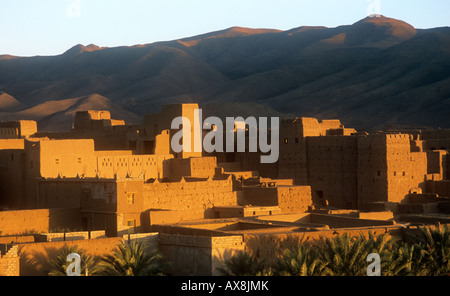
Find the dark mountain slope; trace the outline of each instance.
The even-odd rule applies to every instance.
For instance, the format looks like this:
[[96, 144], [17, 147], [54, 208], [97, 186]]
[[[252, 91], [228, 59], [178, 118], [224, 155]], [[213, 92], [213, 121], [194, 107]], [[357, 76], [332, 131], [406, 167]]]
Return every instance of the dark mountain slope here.
[[219, 116], [233, 112], [238, 116], [253, 110], [277, 115], [284, 114], [325, 118], [340, 118], [347, 125], [362, 129], [374, 129], [384, 126], [411, 126], [450, 127], [448, 118], [450, 91], [447, 83], [450, 76], [450, 28], [416, 29], [402, 21], [385, 17], [369, 17], [350, 25], [333, 28], [319, 27], [300, 27], [285, 31], [236, 27], [183, 39], [129, 47], [103, 48], [93, 45], [86, 46], [78, 45], [59, 56], [0, 59], [0, 90], [12, 95], [22, 103], [31, 107], [53, 100], [84, 97], [95, 93], [110, 99], [111, 103], [141, 116], [147, 113], [157, 112], [163, 104], [179, 102], [198, 102]]

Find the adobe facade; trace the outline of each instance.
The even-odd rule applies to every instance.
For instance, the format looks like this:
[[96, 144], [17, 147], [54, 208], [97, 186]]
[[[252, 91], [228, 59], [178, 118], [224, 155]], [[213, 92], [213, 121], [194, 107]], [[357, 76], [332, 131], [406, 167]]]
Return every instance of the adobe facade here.
[[[314, 232], [311, 237], [322, 231], [356, 227], [397, 227], [395, 221], [448, 221], [450, 191], [448, 146], [450, 134], [445, 131], [394, 131], [369, 134], [345, 127], [339, 120], [318, 120], [310, 117], [281, 120], [279, 144], [279, 159], [277, 163], [261, 164], [260, 153], [246, 152], [195, 152], [193, 138], [189, 144], [192, 152], [175, 153], [171, 147], [172, 138], [179, 130], [171, 125], [173, 118], [183, 116], [196, 125], [198, 104], [165, 105], [159, 113], [147, 115], [142, 125], [128, 125], [120, 120], [113, 120], [107, 111], [84, 111], [76, 113], [73, 130], [59, 133], [39, 133], [34, 122], [19, 122], [1, 123], [0, 129], [0, 236], [20, 236], [29, 232], [84, 231], [91, 234], [100, 230], [110, 239], [157, 233], [160, 248], [185, 269], [185, 273], [213, 275], [222, 257], [260, 244], [250, 239], [253, 234], [277, 237], [298, 232]], [[0, 274], [6, 273], [1, 264], [0, 258]], [[91, 243], [101, 244], [100, 240]]]
[[37, 133], [37, 124], [35, 121], [25, 120], [21, 120], [19, 121], [6, 122], [2, 121], [0, 123], [0, 139], [21, 139], [26, 138]]

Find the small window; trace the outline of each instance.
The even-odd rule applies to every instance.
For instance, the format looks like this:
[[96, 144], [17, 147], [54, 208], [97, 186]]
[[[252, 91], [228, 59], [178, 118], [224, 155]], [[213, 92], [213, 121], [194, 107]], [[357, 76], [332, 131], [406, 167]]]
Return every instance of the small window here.
[[55, 159], [55, 164], [58, 165], [60, 164], [60, 160], [59, 159]]
[[78, 163], [81, 164], [82, 162], [82, 158], [78, 158]]
[[299, 142], [299, 138], [296, 137], [295, 139], [295, 143], [298, 144]]
[[130, 205], [134, 204], [134, 193], [129, 193], [127, 196], [127, 203]]
[[402, 174], [404, 176], [406, 176], [406, 172], [404, 170]]
[[377, 171], [377, 176], [380, 177], [381, 176], [381, 172], [379, 171]]
[[108, 195], [108, 200], [109, 204], [112, 204], [113, 202], [113, 195], [114, 194], [110, 193]]
[[135, 227], [135, 220], [127, 220], [127, 226], [130, 227]]
[[394, 176], [397, 176], [397, 174], [395, 170], [394, 172]]
[[284, 141], [285, 144], [288, 144], [289, 142], [288, 138], [285, 138]]

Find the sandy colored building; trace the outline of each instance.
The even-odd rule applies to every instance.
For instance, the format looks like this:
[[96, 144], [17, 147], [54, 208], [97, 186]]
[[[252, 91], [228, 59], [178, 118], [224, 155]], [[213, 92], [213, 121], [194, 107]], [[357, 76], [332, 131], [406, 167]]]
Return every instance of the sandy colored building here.
[[37, 125], [36, 121], [24, 120], [17, 121], [5, 122], [4, 121], [0, 122], [0, 139], [23, 139], [31, 136], [37, 133]]
[[[57, 240], [72, 240], [79, 237], [87, 247], [111, 249], [111, 241], [95, 240], [98, 233], [110, 238], [150, 236], [167, 256], [180, 265], [180, 274], [215, 275], [222, 258], [237, 251], [255, 249], [259, 252], [271, 252], [270, 242], [280, 237], [305, 235], [314, 237], [324, 233], [333, 235], [345, 228], [384, 231], [402, 228], [394, 221], [421, 223], [449, 223], [450, 204], [449, 153], [446, 149], [450, 136], [446, 131], [393, 131], [368, 134], [344, 127], [339, 120], [318, 120], [311, 117], [281, 120], [279, 146], [279, 162], [261, 165], [261, 153], [239, 152], [208, 153], [195, 151], [176, 153], [171, 149], [171, 140], [179, 130], [171, 126], [173, 118], [182, 116], [195, 123], [197, 104], [176, 104], [163, 107], [160, 113], [148, 115], [142, 125], [125, 125], [123, 121], [111, 119], [108, 111], [83, 111], [76, 114], [73, 130], [63, 133], [38, 133], [33, 122], [13, 122], [0, 124], [0, 205], [4, 210], [0, 212], [0, 274], [17, 274], [18, 256], [7, 240], [24, 240], [22, 233], [34, 231], [47, 233], [46, 245]], [[28, 245], [29, 250], [43, 248], [38, 241]], [[26, 274], [40, 273], [26, 265]], [[59, 229], [65, 229], [63, 234], [48, 234]], [[194, 148], [193, 138], [189, 147]]]

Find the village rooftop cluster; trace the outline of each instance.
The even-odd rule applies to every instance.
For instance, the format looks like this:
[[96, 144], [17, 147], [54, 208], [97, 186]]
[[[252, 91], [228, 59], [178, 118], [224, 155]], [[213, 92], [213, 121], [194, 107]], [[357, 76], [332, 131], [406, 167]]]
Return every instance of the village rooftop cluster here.
[[[449, 223], [450, 203], [449, 156], [450, 130], [400, 130], [369, 133], [345, 127], [339, 120], [318, 120], [314, 118], [280, 119], [278, 130], [265, 129], [266, 143], [279, 147], [277, 162], [261, 161], [271, 151], [251, 149], [252, 129], [244, 122], [235, 125], [232, 132], [215, 122], [208, 128], [201, 129], [202, 141], [212, 130], [225, 129], [223, 133], [215, 133], [215, 139], [207, 139], [211, 143], [221, 143], [231, 149], [197, 149], [198, 137], [180, 138], [174, 141], [192, 149], [176, 149], [170, 144], [181, 128], [171, 124], [175, 118], [185, 117], [194, 126], [203, 126], [198, 116], [199, 104], [164, 105], [160, 113], [146, 115], [143, 124], [130, 125], [121, 120], [113, 119], [108, 111], [81, 111], [76, 113], [72, 130], [64, 132], [41, 132], [34, 121], [0, 122], [0, 275], [46, 275], [49, 267], [32, 259], [56, 256], [48, 250], [61, 249], [66, 243], [75, 244], [94, 255], [108, 254], [122, 240], [144, 240], [158, 248], [174, 265], [174, 275], [217, 275], [224, 259], [241, 250], [270, 254], [278, 246], [268, 243], [280, 237], [314, 238], [342, 233], [397, 233], [422, 224]], [[246, 145], [236, 141], [245, 130]]]

